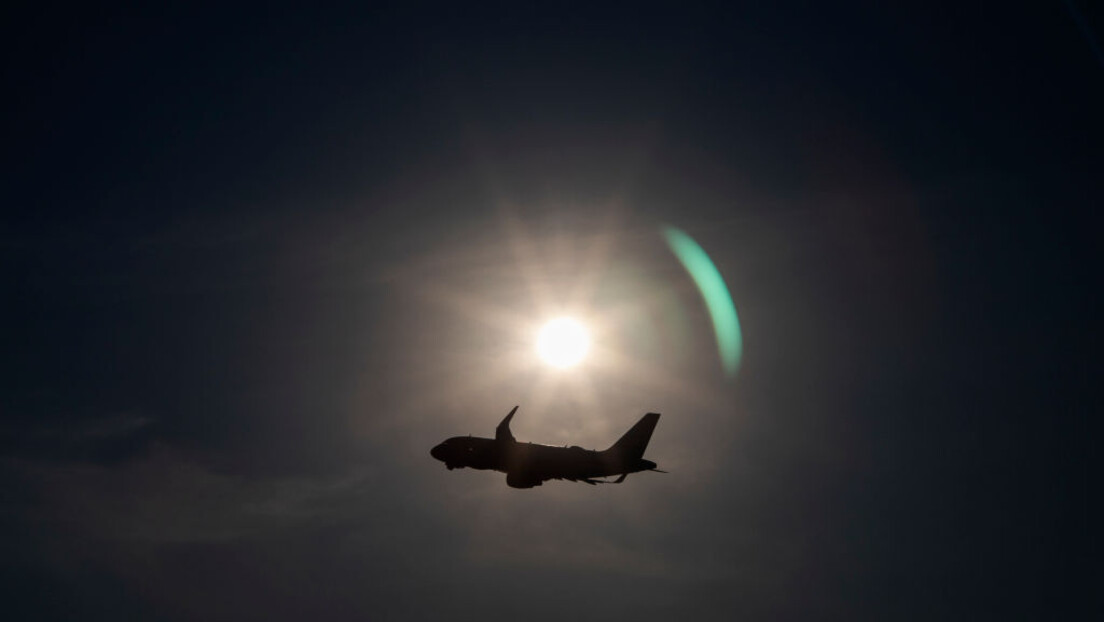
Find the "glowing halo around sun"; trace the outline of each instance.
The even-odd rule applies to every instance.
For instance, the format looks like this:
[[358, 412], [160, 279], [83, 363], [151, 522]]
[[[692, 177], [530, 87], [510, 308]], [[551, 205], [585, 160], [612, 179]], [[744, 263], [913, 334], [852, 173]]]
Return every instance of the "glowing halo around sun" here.
[[540, 330], [537, 337], [537, 353], [545, 363], [558, 368], [567, 368], [575, 366], [585, 358], [590, 348], [590, 337], [584, 326], [575, 320], [567, 317], [562, 317], [547, 322]]

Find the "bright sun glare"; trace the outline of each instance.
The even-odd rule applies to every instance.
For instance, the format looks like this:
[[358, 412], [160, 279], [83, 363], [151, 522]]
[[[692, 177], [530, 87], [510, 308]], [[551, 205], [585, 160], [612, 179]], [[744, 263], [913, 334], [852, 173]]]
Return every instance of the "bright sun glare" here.
[[537, 343], [537, 350], [542, 360], [553, 366], [563, 368], [574, 366], [580, 362], [588, 352], [590, 344], [589, 336], [585, 328], [578, 322], [569, 318], [559, 318], [548, 322], [540, 330]]

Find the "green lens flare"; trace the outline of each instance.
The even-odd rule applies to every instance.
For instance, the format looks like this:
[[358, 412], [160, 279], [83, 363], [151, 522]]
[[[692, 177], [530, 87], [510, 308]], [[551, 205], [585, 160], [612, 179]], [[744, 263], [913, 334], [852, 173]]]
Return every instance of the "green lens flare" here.
[[704, 299], [712, 320], [718, 345], [718, 350], [726, 375], [732, 378], [736, 375], [742, 354], [742, 336], [738, 318], [732, 298], [720, 273], [703, 248], [687, 234], [679, 229], [672, 227], [663, 227], [663, 234], [670, 248], [693, 279]]

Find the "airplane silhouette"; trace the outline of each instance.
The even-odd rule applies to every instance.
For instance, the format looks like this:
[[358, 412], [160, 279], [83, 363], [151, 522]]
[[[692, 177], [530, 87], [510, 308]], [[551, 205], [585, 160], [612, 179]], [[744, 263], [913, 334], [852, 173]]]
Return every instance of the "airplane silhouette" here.
[[[628, 474], [644, 471], [666, 472], [656, 469], [657, 464], [642, 457], [660, 415], [656, 413], [647, 413], [613, 445], [604, 451], [586, 450], [578, 446], [562, 447], [517, 442], [510, 431], [509, 424], [519, 406], [515, 406], [497, 427], [495, 438], [452, 437], [434, 447], [430, 453], [432, 457], [443, 462], [449, 470], [467, 467], [484, 470], [489, 469], [505, 472], [507, 485], [516, 488], [531, 488], [551, 479], [578, 481], [593, 485], [601, 483], [622, 483]], [[595, 478], [620, 475], [618, 479], [611, 482]]]

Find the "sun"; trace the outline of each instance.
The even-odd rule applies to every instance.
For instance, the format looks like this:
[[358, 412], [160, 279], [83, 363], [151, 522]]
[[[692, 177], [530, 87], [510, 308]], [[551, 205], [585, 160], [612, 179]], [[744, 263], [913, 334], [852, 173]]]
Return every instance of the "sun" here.
[[564, 368], [571, 367], [581, 362], [589, 351], [590, 339], [587, 330], [578, 322], [572, 318], [563, 317], [549, 321], [539, 331], [537, 342], [537, 351], [543, 361], [555, 367]]

